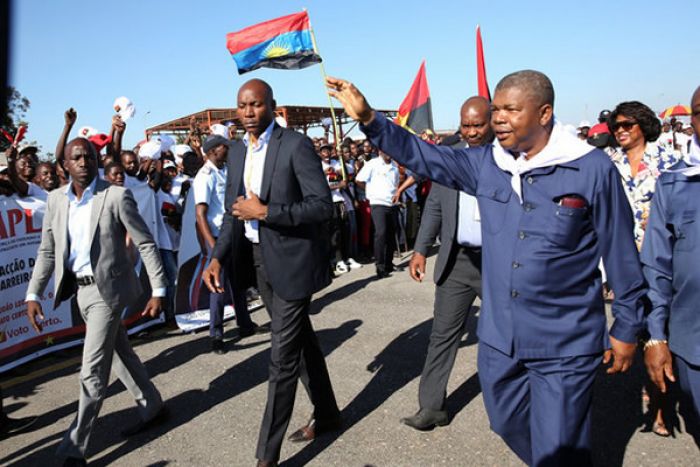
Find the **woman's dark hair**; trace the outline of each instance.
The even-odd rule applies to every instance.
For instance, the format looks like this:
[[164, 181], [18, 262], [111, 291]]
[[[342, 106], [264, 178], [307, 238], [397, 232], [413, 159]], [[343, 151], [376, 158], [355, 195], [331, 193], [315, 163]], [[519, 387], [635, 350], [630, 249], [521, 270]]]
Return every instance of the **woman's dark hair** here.
[[637, 101], [623, 102], [617, 105], [608, 118], [608, 126], [612, 131], [617, 117], [621, 115], [635, 120], [638, 124], [644, 136], [646, 142], [653, 142], [657, 140], [661, 132], [661, 124], [655, 113], [649, 107], [642, 103]]

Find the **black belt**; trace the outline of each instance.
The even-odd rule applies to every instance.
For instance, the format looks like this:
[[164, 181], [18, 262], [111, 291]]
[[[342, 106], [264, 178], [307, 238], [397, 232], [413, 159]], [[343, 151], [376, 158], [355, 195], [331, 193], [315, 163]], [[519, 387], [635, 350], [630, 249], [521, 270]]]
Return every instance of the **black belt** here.
[[466, 245], [458, 244], [459, 248], [467, 252], [477, 253], [481, 253], [481, 246], [468, 246]]
[[80, 277], [76, 277], [76, 282], [78, 286], [88, 286], [93, 284], [96, 282], [94, 276], [84, 276]]

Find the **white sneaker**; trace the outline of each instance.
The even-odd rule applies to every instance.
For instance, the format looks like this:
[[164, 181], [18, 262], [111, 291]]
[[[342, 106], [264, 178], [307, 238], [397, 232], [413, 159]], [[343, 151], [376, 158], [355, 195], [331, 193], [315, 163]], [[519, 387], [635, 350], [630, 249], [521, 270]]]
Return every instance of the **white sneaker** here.
[[343, 274], [348, 272], [349, 270], [347, 266], [344, 262], [340, 261], [336, 264], [335, 273], [338, 274]]
[[352, 269], [358, 269], [362, 267], [362, 264], [361, 264], [357, 262], [352, 258], [349, 258], [346, 263], [349, 268]]

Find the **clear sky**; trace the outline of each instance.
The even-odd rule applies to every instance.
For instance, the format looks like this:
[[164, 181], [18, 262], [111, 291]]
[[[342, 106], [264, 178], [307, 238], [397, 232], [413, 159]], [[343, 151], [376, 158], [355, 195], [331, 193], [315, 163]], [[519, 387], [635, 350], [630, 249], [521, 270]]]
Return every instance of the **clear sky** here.
[[258, 70], [239, 76], [224, 43], [226, 33], [307, 7], [328, 74], [352, 80], [377, 108], [397, 108], [409, 89], [422, 59], [426, 59], [436, 129], [456, 128], [461, 101], [476, 93], [475, 25], [481, 24], [490, 89], [506, 74], [526, 67], [543, 71], [553, 80], [556, 94], [555, 112], [562, 121], [576, 125], [582, 119], [595, 120], [600, 109], [611, 108], [623, 100], [640, 100], [656, 110], [678, 103], [687, 104], [695, 87], [700, 85], [700, 43], [694, 38], [700, 7], [698, 0], [657, 1], [522, 1], [479, 2], [450, 0], [414, 1], [357, 0], [342, 2], [304, 0], [246, 2], [215, 0], [200, 2], [176, 0], [63, 0], [14, 0], [10, 83], [31, 100], [27, 140], [37, 140], [45, 151], [53, 151], [63, 124], [63, 112], [72, 105], [78, 112], [77, 128], [86, 125], [108, 132], [114, 99], [124, 94], [134, 101], [138, 113], [128, 124], [126, 142], [129, 146], [142, 139], [144, 128], [210, 107], [234, 107], [237, 88], [247, 79], [259, 77], [271, 83], [279, 105], [328, 105], [317, 65], [300, 71]]

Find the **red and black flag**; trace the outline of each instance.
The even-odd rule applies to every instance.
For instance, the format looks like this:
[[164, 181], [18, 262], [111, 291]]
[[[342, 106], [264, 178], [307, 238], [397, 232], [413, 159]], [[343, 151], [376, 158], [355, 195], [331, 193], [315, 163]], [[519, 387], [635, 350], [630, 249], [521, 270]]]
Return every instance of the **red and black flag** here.
[[413, 132], [419, 134], [428, 129], [433, 130], [433, 122], [431, 102], [430, 97], [425, 68], [425, 61], [423, 61], [420, 67], [417, 75], [407, 95], [400, 105], [396, 123], [403, 127], [408, 129]]
[[479, 96], [483, 97], [490, 101], [491, 101], [491, 97], [487, 80], [484, 56], [482, 39], [481, 37], [480, 26], [477, 25], [476, 35], [477, 61], [477, 70], [478, 92]]

